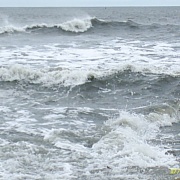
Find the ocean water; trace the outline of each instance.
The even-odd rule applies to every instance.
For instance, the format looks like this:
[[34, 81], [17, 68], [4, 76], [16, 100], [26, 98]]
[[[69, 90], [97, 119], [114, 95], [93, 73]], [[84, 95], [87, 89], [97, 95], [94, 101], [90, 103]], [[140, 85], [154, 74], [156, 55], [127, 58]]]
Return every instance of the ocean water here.
[[178, 175], [170, 175], [170, 168], [180, 168], [180, 7], [128, 8], [120, 8], [0, 8], [0, 179], [5, 180], [60, 180], [159, 180], [174, 180]]

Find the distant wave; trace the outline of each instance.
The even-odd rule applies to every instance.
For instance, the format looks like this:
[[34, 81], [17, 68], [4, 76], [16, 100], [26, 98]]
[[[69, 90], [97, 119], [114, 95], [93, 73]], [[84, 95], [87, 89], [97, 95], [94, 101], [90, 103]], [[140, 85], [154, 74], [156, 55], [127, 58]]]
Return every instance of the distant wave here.
[[[82, 33], [87, 31], [92, 28], [94, 28], [94, 29], [102, 27], [102, 26], [107, 28], [120, 27], [139, 28], [144, 26], [146, 25], [139, 24], [131, 20], [123, 21], [106, 21], [101, 19], [95, 18], [87, 18], [85, 19], [75, 19], [61, 23], [62, 24], [48, 24], [44, 23], [28, 25], [22, 27], [18, 27], [10, 25], [2, 27], [0, 27], [0, 34], [10, 33], [21, 32], [32, 32], [38, 30], [51, 29], [55, 28], [65, 32], [78, 33]], [[153, 24], [149, 26], [151, 27], [151, 28], [159, 25], [155, 25]]]
[[0, 27], [0, 34], [12, 33], [17, 32], [24, 32], [27, 30], [25, 28], [21, 27], [17, 27], [10, 25], [8, 26]]
[[26, 31], [28, 30], [32, 30], [44, 28], [44, 29], [47, 28], [56, 28], [60, 29], [64, 31], [70, 32], [81, 33], [86, 31], [92, 27], [92, 24], [91, 19], [75, 19], [70, 21], [68, 21], [60, 24], [56, 24], [50, 25], [49, 23], [49, 25], [44, 23], [40, 24], [30, 25], [32, 26], [27, 26], [22, 29], [25, 29]]
[[110, 27], [117, 26], [122, 26], [133, 27], [137, 27], [141, 26], [141, 25], [131, 20], [123, 21], [106, 21], [101, 19], [95, 18], [94, 17], [91, 21], [94, 27], [95, 26], [101, 25], [108, 26], [112, 26]]
[[22, 27], [18, 27], [10, 25], [2, 27], [0, 27], [0, 34], [10, 33], [21, 32], [29, 32], [42, 29], [50, 29], [54, 28], [59, 29], [66, 32], [80, 33], [85, 32], [93, 26], [92, 23], [93, 20], [91, 19], [74, 19], [70, 21], [69, 21], [59, 24], [48, 24], [44, 23], [38, 24], [27, 25]]
[[74, 19], [70, 21], [69, 21], [59, 24], [48, 24], [44, 23], [38, 24], [27, 25], [22, 27], [18, 27], [10, 25], [2, 27], [0, 27], [0, 34], [10, 33], [21, 32], [30, 32], [35, 30], [44, 29], [49, 29], [56, 28], [61, 30], [64, 31], [68, 32], [81, 33], [86, 31], [92, 27], [92, 19]]

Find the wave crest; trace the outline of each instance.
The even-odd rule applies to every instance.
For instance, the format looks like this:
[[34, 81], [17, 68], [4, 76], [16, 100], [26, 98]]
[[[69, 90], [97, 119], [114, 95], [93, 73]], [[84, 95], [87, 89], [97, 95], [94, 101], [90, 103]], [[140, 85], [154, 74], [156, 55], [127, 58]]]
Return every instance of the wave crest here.
[[11, 26], [3, 26], [5, 27], [0, 27], [0, 34], [12, 33], [17, 32], [25, 32], [26, 30], [24, 28]]
[[85, 20], [78, 19], [74, 19], [74, 20], [63, 23], [59, 26], [61, 28], [66, 31], [74, 32], [78, 33], [79, 32], [84, 32], [91, 28], [92, 26], [91, 19], [83, 19]]
[[38, 69], [33, 69], [30, 67], [22, 65], [14, 65], [10, 67], [1, 67], [0, 70], [0, 81], [11, 82], [17, 81], [36, 84], [42, 84], [45, 86], [61, 85], [66, 87], [67, 86], [74, 86], [86, 83], [88, 81], [90, 81], [96, 77], [92, 74], [96, 72], [92, 72], [83, 70], [75, 70], [58, 68], [48, 69], [44, 69], [36, 70]]
[[6, 26], [2, 27], [0, 27], [0, 34], [12, 33], [19, 32], [31, 32], [32, 30], [47, 29], [51, 29], [56, 28], [61, 30], [64, 31], [68, 32], [81, 33], [85, 32], [92, 27], [92, 19], [88, 18], [86, 19], [75, 19], [59, 24], [48, 24], [44, 23], [28, 25], [22, 27], [18, 27], [11, 25]]
[[136, 23], [135, 22], [131, 20], [123, 21], [124, 22], [116, 21], [107, 21], [100, 19], [91, 17], [91, 18], [78, 19], [76, 18], [72, 20], [64, 22], [60, 24], [51, 24], [41, 23], [23, 26], [24, 27], [18, 27], [11, 25], [0, 27], [0, 34], [10, 33], [21, 32], [31, 32], [32, 30], [47, 29], [54, 29], [52, 28], [63, 30], [61, 31], [76, 33], [82, 33], [87, 31], [93, 27], [94, 28], [98, 28], [102, 26], [106, 26], [109, 28], [120, 26], [134, 27], [132, 28], [136, 27], [136, 28], [140, 26], [140, 24]]
[[[159, 73], [147, 72], [142, 69], [141, 71], [135, 68], [128, 66], [121, 67], [120, 69], [111, 69], [111, 70], [107, 72], [107, 70], [89, 69], [71, 69], [58, 67], [54, 68], [40, 69], [35, 69], [31, 67], [23, 65], [12, 65], [14, 66], [6, 67], [0, 67], [0, 81], [8, 82], [19, 81], [36, 84], [42, 84], [46, 86], [60, 85], [65, 86], [75, 86], [84, 84], [88, 82], [94, 81], [107, 81], [111, 83], [113, 81], [118, 81], [120, 78], [122, 83], [125, 82], [126, 84], [131, 83], [137, 80], [138, 82], [138, 79], [127, 79], [127, 75], [130, 74], [131, 78], [133, 76], [141, 76], [142, 80], [146, 81], [147, 80], [148, 82], [149, 77], [156, 75], [161, 79], [161, 77], [166, 79], [170, 77], [174, 79], [178, 79], [179, 75], [177, 74], [165, 74]], [[147, 75], [147, 78], [144, 77], [144, 75]]]

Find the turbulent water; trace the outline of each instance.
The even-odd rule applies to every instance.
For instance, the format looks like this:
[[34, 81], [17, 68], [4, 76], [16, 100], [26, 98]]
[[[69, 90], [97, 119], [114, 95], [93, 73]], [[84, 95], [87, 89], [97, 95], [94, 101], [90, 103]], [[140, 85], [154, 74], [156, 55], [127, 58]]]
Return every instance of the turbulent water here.
[[5, 180], [30, 179], [43, 180], [77, 180], [130, 180], [134, 179], [141, 180], [172, 180], [179, 175], [170, 175], [169, 168], [180, 168], [180, 162], [180, 19], [180, 7], [157, 7], [155, 8], [0, 8], [0, 179]]

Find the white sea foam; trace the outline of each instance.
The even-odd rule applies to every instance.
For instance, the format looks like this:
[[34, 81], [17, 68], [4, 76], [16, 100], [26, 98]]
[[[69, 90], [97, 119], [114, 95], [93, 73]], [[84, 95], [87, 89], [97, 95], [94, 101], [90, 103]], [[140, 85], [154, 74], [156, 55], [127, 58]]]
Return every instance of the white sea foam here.
[[4, 106], [0, 106], [0, 112], [2, 113], [6, 113], [10, 112], [10, 109], [8, 107]]
[[[48, 155], [48, 150], [47, 152], [46, 148], [37, 146], [30, 143], [22, 142], [18, 142], [12, 145], [10, 144], [4, 145], [4, 147], [1, 147], [3, 158], [7, 158], [6, 162], [1, 166], [1, 172], [0, 174], [2, 179], [13, 179], [11, 180], [20, 179], [53, 179], [72, 179], [73, 177], [72, 167], [73, 166], [68, 163], [63, 162], [62, 159], [54, 157], [53, 158]], [[31, 172], [30, 173], [25, 169], [27, 168], [31, 168]], [[17, 157], [12, 157], [15, 155]], [[8, 157], [11, 156], [11, 158]]]
[[87, 47], [81, 48], [71, 43], [68, 48], [61, 47], [61, 44], [54, 44], [38, 47], [38, 51], [36, 47], [25, 46], [21, 48], [15, 48], [10, 50], [1, 48], [0, 62], [0, 79], [4, 81], [22, 80], [48, 84], [49, 81], [52, 84], [63, 83], [66, 85], [74, 85], [81, 84], [87, 81], [87, 77], [94, 74], [95, 78], [100, 78], [104, 76], [108, 76], [117, 72], [130, 69], [131, 71], [144, 73], [161, 74], [165, 74], [175, 76], [180, 76], [180, 70], [179, 51], [175, 50], [173, 44], [163, 43], [146, 43], [130, 41], [128, 42], [122, 39], [105, 42], [101, 42], [96, 48]]
[[20, 27], [16, 27], [11, 25], [8, 26], [0, 27], [0, 34], [7, 33], [20, 32], [25, 32], [25, 29]]
[[[4, 144], [0, 148], [0, 156], [4, 157], [0, 162], [1, 168], [1, 177], [13, 179], [22, 178], [28, 178], [32, 179], [36, 178], [55, 179], [71, 179], [79, 177], [91, 178], [96, 177], [101, 179], [105, 176], [108, 178], [127, 178], [142, 179], [139, 169], [162, 167], [173, 167], [178, 163], [173, 155], [166, 154], [168, 149], [161, 145], [155, 145], [153, 141], [161, 132], [160, 127], [170, 125], [179, 120], [171, 117], [167, 114], [155, 114], [143, 115], [121, 111], [119, 117], [107, 120], [100, 128], [96, 128], [95, 122], [88, 122], [84, 119], [78, 119], [78, 113], [92, 113], [94, 109], [86, 107], [66, 108], [58, 107], [54, 108], [46, 108], [46, 113], [43, 119], [49, 123], [45, 127], [45, 122], [41, 122], [32, 121], [34, 115], [25, 109], [18, 110], [16, 114], [12, 115], [13, 111], [9, 108], [3, 106], [0, 109], [4, 114], [5, 118], [10, 122], [4, 124], [4, 131], [12, 132], [17, 132], [24, 136], [35, 140], [31, 141], [20, 141], [10, 142], [0, 141]], [[93, 141], [92, 147], [85, 146], [85, 142]], [[62, 119], [67, 115], [72, 120], [65, 121]], [[136, 173], [131, 176], [131, 169]], [[61, 123], [61, 129], [56, 125]], [[31, 173], [27, 170], [31, 168]], [[33, 128], [37, 126], [40, 128]], [[57, 127], [51, 129], [50, 127]], [[13, 178], [11, 175], [13, 172]]]
[[[78, 174], [78, 169], [83, 167], [84, 169], [81, 175], [89, 177], [97, 177], [101, 178], [105, 175], [110, 178], [111, 177], [116, 177], [114, 176], [128, 178], [127, 171], [131, 171], [131, 167], [136, 167], [142, 169], [149, 168], [164, 167], [168, 168], [177, 165], [178, 163], [173, 155], [167, 154], [166, 153], [168, 149], [162, 146], [153, 144], [153, 140], [155, 139], [157, 135], [161, 133], [160, 127], [170, 125], [178, 120], [174, 118], [173, 120], [167, 115], [154, 114], [153, 116], [150, 114], [146, 116], [144, 115], [133, 114], [126, 112], [121, 112], [119, 118], [115, 119], [111, 119], [107, 120], [102, 128], [104, 132], [102, 136], [98, 141], [93, 144], [92, 148], [88, 148], [78, 143], [73, 143], [66, 139], [66, 135], [74, 137], [77, 136], [82, 137], [77, 130], [73, 129], [72, 130], [62, 129], [53, 129], [45, 133], [44, 140], [47, 141], [57, 147], [71, 151], [72, 153], [70, 159], [77, 163], [77, 164], [72, 175]], [[138, 178], [140, 175], [137, 169], [136, 175], [135, 173], [134, 178]], [[106, 174], [109, 168], [111, 169], [108, 175]], [[160, 119], [164, 119], [163, 121]]]
[[84, 32], [91, 28], [92, 26], [91, 19], [75, 19], [70, 21], [69, 21], [61, 24], [60, 26], [63, 30], [73, 32], [77, 32], [75, 33], [80, 32]]
[[[105, 124], [106, 129], [106, 133], [98, 142], [94, 144], [92, 148], [91, 155], [93, 159], [88, 160], [88, 165], [86, 169], [90, 173], [96, 169], [100, 171], [96, 173], [101, 177], [102, 173], [107, 171], [107, 167], [111, 168], [112, 176], [109, 177], [117, 176], [118, 177], [122, 176], [128, 172], [126, 171], [131, 171], [131, 167], [147, 168], [150, 167], [169, 167], [178, 164], [175, 158], [171, 155], [167, 155], [166, 152], [167, 151], [163, 146], [159, 146], [153, 145], [152, 140], [160, 133], [159, 124], [159, 119], [154, 120], [154, 122], [149, 121], [149, 116], [138, 115], [125, 112], [121, 112], [120, 117], [116, 119], [112, 119], [108, 120]], [[136, 172], [135, 176], [138, 180], [140, 174]], [[166, 118], [166, 122], [170, 120], [170, 118]], [[169, 124], [173, 121], [171, 120]]]

